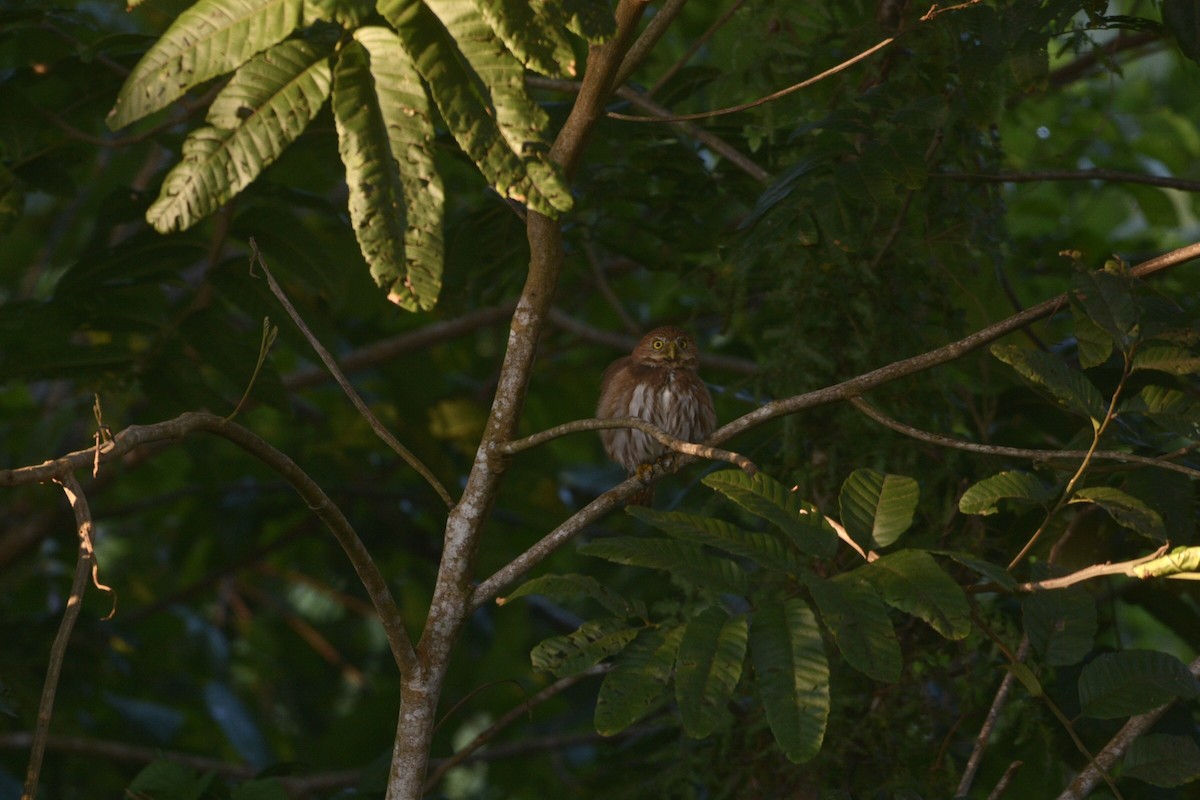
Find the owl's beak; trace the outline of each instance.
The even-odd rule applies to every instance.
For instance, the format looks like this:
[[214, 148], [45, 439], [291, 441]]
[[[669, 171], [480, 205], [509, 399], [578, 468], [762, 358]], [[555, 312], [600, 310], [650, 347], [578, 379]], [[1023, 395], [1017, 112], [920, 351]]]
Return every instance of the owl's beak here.
[[677, 356], [677, 352], [676, 345], [672, 342], [668, 342], [666, 345], [666, 351], [667, 359], [671, 361], [675, 361]]

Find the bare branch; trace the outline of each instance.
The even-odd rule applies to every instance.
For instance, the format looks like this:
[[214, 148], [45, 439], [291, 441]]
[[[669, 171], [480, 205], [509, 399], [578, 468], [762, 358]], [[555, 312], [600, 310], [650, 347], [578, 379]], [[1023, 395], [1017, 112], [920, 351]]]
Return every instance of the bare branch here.
[[38, 793], [38, 783], [50, 725], [57, 688], [72, 630], [79, 615], [86, 585], [95, 562], [91, 538], [93, 527], [91, 513], [81, 487], [73, 474], [69, 472], [54, 478], [62, 487], [73, 510], [79, 538], [77, 562], [70, 592], [59, 628], [51, 648], [43, 690], [41, 695], [24, 786], [22, 800], [34, 800]]
[[687, 0], [665, 0], [659, 6], [642, 32], [628, 49], [613, 80], [612, 91], [624, 84], [662, 37], [681, 11]]
[[[1019, 448], [981, 444], [921, 430], [900, 422], [888, 416], [860, 397], [856, 397], [849, 400], [852, 405], [869, 417], [890, 429], [915, 439], [939, 446], [963, 451], [1044, 462], [1056, 459], [1081, 459], [1087, 456], [1087, 451], [1077, 450], [1056, 450]], [[1115, 451], [1098, 450], [1091, 454], [1094, 459], [1110, 460], [1156, 467], [1181, 473], [1193, 478], [1200, 478], [1200, 470], [1162, 459]]]
[[454, 507], [454, 501], [450, 494], [427, 466], [402, 444], [395, 437], [377, 418], [346, 378], [329, 352], [317, 339], [308, 327], [274, 278], [253, 237], [250, 237], [251, 255], [251, 268], [256, 264], [262, 269], [272, 292], [280, 302], [360, 414], [368, 423], [377, 436], [395, 452], [430, 485], [449, 508]]
[[[380, 619], [401, 675], [408, 674], [415, 668], [416, 656], [403, 623], [403, 618], [385, 579], [351, 525], [339, 508], [312, 479], [288, 456], [242, 426], [209, 413], [189, 412], [170, 420], [150, 425], [133, 425], [116, 434], [111, 441], [100, 446], [100, 463], [115, 462], [135, 449], [161, 441], [177, 440], [196, 432], [206, 432], [225, 438], [261, 461], [284, 478], [337, 539], [368, 594]], [[78, 470], [90, 468], [97, 449], [90, 447], [38, 465], [0, 471], [0, 487], [36, 483], [60, 479]]]
[[699, 50], [705, 46], [715, 33], [729, 21], [745, 2], [745, 0], [735, 0], [728, 9], [710, 25], [708, 29], [691, 43], [685, 52], [671, 67], [666, 70], [646, 92], [646, 97], [652, 97], [682, 69], [686, 66]]
[[1159, 549], [1149, 555], [1123, 562], [1094, 565], [1061, 577], [1018, 584], [1016, 590], [1022, 592], [1032, 592], [1063, 588], [1099, 577], [1115, 575], [1123, 575], [1141, 579], [1145, 577], [1138, 572], [1137, 567], [1159, 558], [1167, 552], [1169, 545], [1162, 545]]
[[[955, 797], [964, 797], [968, 795], [982, 761], [982, 757], [1016, 680], [1015, 671], [1006, 670], [984, 722], [976, 737], [975, 743], [961, 777]], [[1028, 636], [1023, 636], [1014, 657], [1017, 662], [1023, 662], [1028, 655], [1031, 645]]]
[[[1088, 796], [1099, 781], [1108, 774], [1136, 739], [1149, 730], [1163, 715], [1173, 703], [1168, 703], [1149, 712], [1130, 718], [1105, 746], [1076, 777], [1067, 788], [1058, 796], [1058, 800], [1082, 800]], [[1193, 675], [1200, 678], [1200, 656], [1191, 662], [1188, 668]]]
[[505, 455], [512, 455], [537, 446], [551, 440], [576, 432], [612, 429], [634, 429], [643, 432], [673, 451], [703, 459], [728, 462], [735, 465], [750, 475], [757, 473], [757, 467], [746, 457], [736, 453], [682, 440], [672, 436], [646, 420], [633, 417], [603, 419], [583, 419], [562, 424], [522, 439], [506, 442], [497, 446], [497, 451]]
[[991, 183], [1029, 183], [1053, 181], [1103, 181], [1107, 182], [1143, 184], [1192, 192], [1200, 192], [1200, 181], [1179, 178], [1116, 170], [1095, 168], [1080, 170], [1046, 170], [1023, 172], [986, 173], [948, 172], [929, 172], [930, 177], [957, 181]]

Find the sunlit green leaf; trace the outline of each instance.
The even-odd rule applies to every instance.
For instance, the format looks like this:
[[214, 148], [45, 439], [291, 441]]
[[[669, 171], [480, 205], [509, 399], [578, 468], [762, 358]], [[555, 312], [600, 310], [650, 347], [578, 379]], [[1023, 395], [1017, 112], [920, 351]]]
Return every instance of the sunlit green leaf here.
[[1096, 486], [1077, 490], [1071, 497], [1070, 503], [1088, 502], [1096, 504], [1105, 510], [1118, 524], [1159, 541], [1165, 541], [1166, 533], [1161, 515], [1141, 501], [1122, 491], [1112, 487]]
[[1144, 370], [1153, 370], [1174, 375], [1188, 375], [1200, 372], [1200, 356], [1184, 348], [1169, 346], [1151, 346], [1139, 350], [1135, 355], [1132, 362], [1133, 371]]
[[909, 549], [886, 555], [856, 570], [852, 573], [870, 581], [885, 602], [900, 610], [923, 619], [942, 635], [950, 639], [962, 639], [969, 633], [971, 626], [969, 608], [963, 591], [941, 568], [927, 552]]
[[1044, 504], [1055, 497], [1055, 489], [1029, 473], [1021, 471], [1005, 471], [979, 481], [968, 488], [959, 499], [959, 510], [966, 514], [989, 515], [999, 512], [999, 500], [1014, 500], [1037, 504]]
[[864, 468], [854, 471], [843, 484], [839, 498], [842, 523], [853, 540], [865, 549], [879, 549], [893, 544], [911, 525], [919, 497], [919, 488], [916, 481], [906, 476], [881, 474], [873, 470]]
[[511, 52], [529, 69], [550, 76], [573, 77], [576, 73], [575, 57], [569, 41], [562, 33], [560, 12], [553, 14], [546, 12], [546, 3], [532, 3], [527, 0], [480, 0], [477, 4], [479, 11]]
[[722, 470], [706, 476], [702, 483], [720, 492], [746, 510], [769, 521], [783, 531], [797, 548], [807, 554], [829, 558], [836, 553], [837, 542], [836, 534], [816, 509], [802, 500], [800, 496], [761, 471], [751, 476], [740, 470]]
[[1059, 358], [1044, 351], [1012, 345], [995, 344], [990, 350], [997, 358], [1011, 366], [1026, 379], [1044, 388], [1063, 405], [1072, 411], [1096, 421], [1103, 419], [1106, 411], [1106, 403], [1094, 385], [1080, 372], [1071, 369]]

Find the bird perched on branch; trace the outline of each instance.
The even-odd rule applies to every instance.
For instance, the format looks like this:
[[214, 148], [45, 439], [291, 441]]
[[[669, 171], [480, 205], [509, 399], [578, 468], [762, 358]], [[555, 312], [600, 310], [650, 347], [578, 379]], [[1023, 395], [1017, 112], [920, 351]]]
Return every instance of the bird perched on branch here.
[[[698, 374], [698, 353], [692, 336], [676, 326], [662, 326], [646, 334], [629, 356], [617, 359], [603, 372], [597, 418], [636, 417], [650, 422], [675, 438], [698, 443], [707, 438], [716, 427], [716, 418], [711, 395]], [[666, 447], [646, 433], [631, 429], [601, 430], [601, 437], [608, 455], [627, 470], [630, 476], [648, 477], [656, 461], [668, 451]], [[627, 500], [630, 505], [650, 505], [653, 489], [647, 488]]]

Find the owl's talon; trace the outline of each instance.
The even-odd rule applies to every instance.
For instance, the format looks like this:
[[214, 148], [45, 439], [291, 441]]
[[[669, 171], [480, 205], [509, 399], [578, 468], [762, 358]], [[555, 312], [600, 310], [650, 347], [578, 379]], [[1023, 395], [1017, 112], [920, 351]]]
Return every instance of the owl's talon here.
[[647, 483], [653, 475], [655, 470], [655, 463], [644, 463], [637, 465], [635, 472], [636, 477], [643, 483]]

